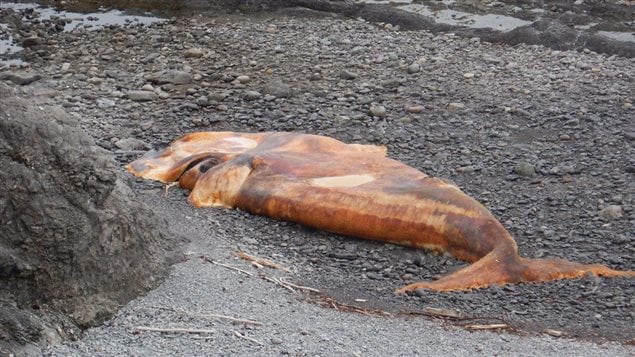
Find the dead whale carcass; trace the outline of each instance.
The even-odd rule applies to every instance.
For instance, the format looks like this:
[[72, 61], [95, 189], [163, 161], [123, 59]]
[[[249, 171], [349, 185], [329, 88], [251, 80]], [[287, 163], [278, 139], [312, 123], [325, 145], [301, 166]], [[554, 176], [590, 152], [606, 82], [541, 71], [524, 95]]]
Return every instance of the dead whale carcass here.
[[400, 293], [425, 288], [439, 291], [462, 290], [512, 283], [545, 281], [580, 277], [586, 274], [605, 276], [635, 276], [635, 271], [617, 271], [602, 265], [585, 265], [561, 259], [526, 259], [519, 256], [515, 241], [497, 219], [482, 205], [462, 192], [456, 186], [425, 174], [404, 164], [386, 157], [386, 149], [380, 146], [347, 144], [328, 137], [294, 133], [264, 133], [200, 132], [183, 136], [161, 151], [153, 151], [128, 165], [128, 170], [137, 176], [166, 182], [178, 182], [183, 187], [191, 190], [188, 201], [196, 207], [218, 207], [238, 208], [256, 214], [295, 222], [341, 234], [452, 254], [456, 258], [473, 264], [435, 281], [415, 283], [399, 289]]

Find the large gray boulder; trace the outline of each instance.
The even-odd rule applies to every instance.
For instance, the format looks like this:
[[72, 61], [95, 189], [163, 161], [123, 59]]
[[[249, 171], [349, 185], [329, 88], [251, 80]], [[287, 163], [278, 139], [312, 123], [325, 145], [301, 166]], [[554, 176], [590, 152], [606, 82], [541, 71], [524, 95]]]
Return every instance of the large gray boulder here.
[[0, 84], [0, 355], [8, 351], [24, 354], [37, 354], [38, 347], [74, 336], [83, 328], [97, 324], [112, 315], [118, 307], [156, 285], [176, 256], [175, 248], [180, 246], [179, 238], [171, 238], [164, 221], [158, 219], [148, 207], [136, 200], [132, 191], [122, 181], [116, 164], [109, 153], [96, 146], [92, 139], [78, 128], [78, 124], [59, 107], [49, 104], [46, 98], [35, 95], [30, 91], [15, 94], [17, 90]]

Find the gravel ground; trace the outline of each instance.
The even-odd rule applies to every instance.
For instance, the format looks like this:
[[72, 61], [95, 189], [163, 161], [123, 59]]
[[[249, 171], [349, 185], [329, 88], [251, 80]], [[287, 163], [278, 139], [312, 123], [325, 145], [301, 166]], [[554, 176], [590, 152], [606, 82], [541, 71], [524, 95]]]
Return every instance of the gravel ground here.
[[[635, 162], [634, 60], [590, 52], [560, 52], [536, 46], [503, 46], [445, 34], [401, 32], [360, 21], [327, 16], [287, 17], [279, 13], [260, 16], [174, 20], [150, 26], [115, 27], [98, 31], [39, 32], [42, 42], [28, 51], [31, 68], [2, 70], [0, 77], [20, 84], [38, 79], [102, 146], [112, 151], [122, 166], [150, 147], [160, 147], [183, 133], [200, 130], [295, 130], [332, 136], [344, 141], [387, 145], [390, 155], [429, 174], [451, 180], [491, 209], [517, 240], [521, 254], [530, 257], [561, 257], [585, 263], [602, 263], [618, 269], [635, 269], [635, 251], [633, 202]], [[166, 199], [159, 185], [131, 179], [131, 184], [180, 232], [192, 238], [190, 250], [255, 271], [246, 263], [232, 260], [231, 252], [240, 249], [290, 267], [292, 282], [318, 289], [339, 303], [388, 312], [392, 317], [370, 316], [321, 307], [329, 302], [312, 294], [293, 294], [269, 282], [207, 263], [194, 256], [176, 266], [170, 279], [157, 290], [127, 306], [107, 325], [88, 331], [83, 340], [50, 351], [51, 355], [83, 354], [222, 353], [328, 355], [345, 353], [362, 355], [411, 354], [471, 354], [624, 355], [633, 354], [635, 289], [634, 280], [590, 278], [443, 294], [424, 291], [412, 297], [395, 297], [393, 290], [412, 281], [433, 279], [463, 266], [452, 258], [394, 246], [352, 239], [236, 211], [191, 209], [185, 206], [185, 192], [173, 188]], [[199, 312], [206, 311], [263, 321], [264, 326], [240, 326], [180, 314], [163, 308]], [[135, 333], [136, 326], [213, 328], [209, 336]], [[446, 308], [475, 320], [403, 317], [399, 311], [423, 311], [427, 308]], [[472, 323], [505, 323], [514, 334], [467, 332], [453, 325]], [[36, 32], [47, 24], [22, 24], [22, 28]], [[409, 336], [424, 329], [430, 339]], [[540, 337], [547, 330], [565, 338]], [[263, 344], [237, 337], [234, 330]], [[599, 346], [588, 343], [608, 341], [620, 343]], [[274, 277], [281, 272], [265, 270]]]
[[[181, 194], [175, 192], [166, 198], [157, 190], [144, 190], [147, 202], [163, 214], [170, 216], [173, 229], [192, 238], [189, 259], [175, 266], [172, 274], [158, 289], [130, 303], [104, 326], [88, 330], [81, 340], [45, 351], [46, 356], [102, 355], [115, 356], [171, 356], [175, 355], [196, 356], [210, 355], [225, 356], [423, 356], [513, 355], [518, 356], [628, 356], [634, 349], [612, 343], [601, 345], [551, 337], [522, 336], [518, 334], [483, 332], [469, 332], [445, 323], [416, 316], [384, 315], [343, 311], [344, 307], [332, 308], [321, 306], [307, 293], [289, 291], [258, 276], [263, 275], [276, 278], [292, 276], [287, 280], [294, 281], [301, 277], [295, 266], [287, 265], [293, 273], [269, 269], [260, 270], [233, 257], [236, 248], [241, 246], [232, 230], [223, 228], [218, 218], [187, 206]], [[139, 327], [206, 330], [205, 333], [164, 334], [156, 332], [140, 331]], [[253, 226], [248, 216], [238, 213], [234, 217], [238, 222], [235, 228], [246, 229]], [[218, 263], [230, 265], [256, 275], [251, 276], [199, 259], [202, 254]], [[241, 323], [209, 316], [213, 314], [243, 319], [263, 324]], [[367, 292], [357, 290], [358, 296], [366, 296]]]

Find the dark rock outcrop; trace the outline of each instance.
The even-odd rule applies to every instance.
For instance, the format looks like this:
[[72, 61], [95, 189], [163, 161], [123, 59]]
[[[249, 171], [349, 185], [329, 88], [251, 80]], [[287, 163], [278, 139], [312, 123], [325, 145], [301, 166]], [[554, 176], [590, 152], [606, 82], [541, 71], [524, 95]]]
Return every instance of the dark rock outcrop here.
[[493, 33], [489, 36], [482, 36], [488, 40], [505, 43], [513, 45], [523, 43], [531, 45], [541, 45], [558, 50], [579, 50], [588, 49], [596, 52], [603, 53], [614, 54], [630, 58], [635, 57], [635, 43], [617, 41], [597, 34], [575, 30], [557, 21], [549, 20], [541, 20], [529, 25], [518, 28], [506, 33]]
[[16, 95], [17, 90], [0, 85], [0, 248], [0, 353], [10, 351], [20, 354], [37, 353], [37, 347], [71, 337], [83, 328], [97, 324], [112, 315], [118, 307], [154, 286], [166, 272], [176, 255], [179, 239], [168, 236], [166, 224], [155, 216], [149, 208], [135, 199], [133, 193], [119, 177], [117, 166], [111, 156], [78, 128], [78, 123], [60, 108], [49, 104], [44, 97], [35, 95], [29, 88]]

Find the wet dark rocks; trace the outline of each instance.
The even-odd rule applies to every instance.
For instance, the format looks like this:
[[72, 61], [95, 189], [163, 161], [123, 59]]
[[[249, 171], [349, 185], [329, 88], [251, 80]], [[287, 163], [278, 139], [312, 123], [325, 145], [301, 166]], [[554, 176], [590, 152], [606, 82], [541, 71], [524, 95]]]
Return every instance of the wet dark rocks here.
[[597, 52], [615, 54], [627, 57], [635, 57], [635, 43], [619, 41], [595, 34], [589, 33], [581, 33], [557, 21], [549, 20], [541, 20], [533, 23], [533, 24], [515, 29], [507, 33], [498, 34], [494, 33], [482, 37], [488, 40], [499, 41], [510, 44], [516, 44], [523, 43], [533, 45], [541, 45], [560, 50], [581, 50], [586, 49]]
[[5, 72], [0, 72], [0, 80], [7, 80], [19, 85], [28, 85], [32, 83], [41, 79], [43, 77], [39, 73], [17, 72], [7, 71]]
[[192, 75], [188, 72], [176, 70], [164, 70], [147, 75], [146, 79], [154, 83], [161, 84], [188, 84], [192, 82]]

